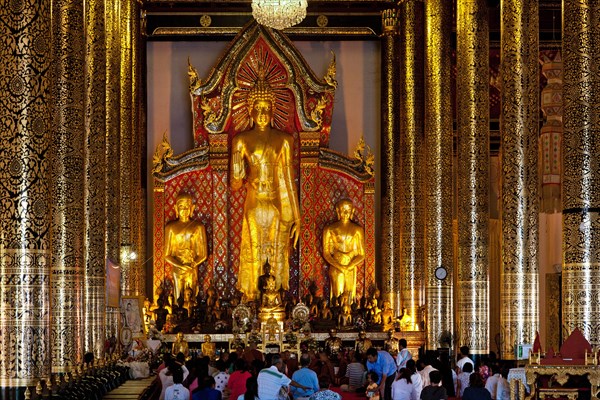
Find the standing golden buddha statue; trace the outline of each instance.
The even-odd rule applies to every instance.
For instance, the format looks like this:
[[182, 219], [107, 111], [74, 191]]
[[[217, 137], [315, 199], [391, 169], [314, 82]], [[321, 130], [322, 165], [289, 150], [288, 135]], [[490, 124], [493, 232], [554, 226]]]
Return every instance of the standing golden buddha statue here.
[[207, 257], [207, 246], [206, 231], [204, 225], [200, 222], [191, 219], [194, 208], [192, 196], [186, 193], [180, 193], [176, 200], [175, 208], [177, 219], [168, 223], [165, 228], [165, 260], [173, 266], [173, 279], [174, 289], [173, 298], [175, 303], [188, 285], [193, 290], [198, 286], [198, 267]]
[[356, 292], [356, 277], [357, 267], [365, 260], [364, 241], [364, 229], [351, 220], [354, 214], [355, 209], [351, 201], [347, 199], [342, 199], [336, 203], [336, 209], [338, 220], [324, 228], [323, 235], [323, 255], [329, 266], [329, 273], [331, 289], [330, 293], [331, 297], [339, 298], [342, 294], [346, 294], [350, 296], [349, 303], [355, 298]]
[[258, 279], [261, 274], [261, 268], [268, 258], [273, 268], [273, 274], [276, 279], [276, 289], [289, 290], [289, 247], [291, 238], [295, 249], [299, 238], [300, 226], [300, 210], [294, 178], [293, 166], [294, 142], [293, 137], [271, 126], [276, 100], [274, 92], [264, 79], [259, 78], [247, 96], [247, 105], [250, 117], [254, 124], [251, 130], [239, 133], [233, 138], [231, 162], [231, 187], [235, 190], [239, 189], [245, 181], [247, 190], [244, 208], [239, 272], [237, 285], [248, 301], [255, 300], [259, 297]]

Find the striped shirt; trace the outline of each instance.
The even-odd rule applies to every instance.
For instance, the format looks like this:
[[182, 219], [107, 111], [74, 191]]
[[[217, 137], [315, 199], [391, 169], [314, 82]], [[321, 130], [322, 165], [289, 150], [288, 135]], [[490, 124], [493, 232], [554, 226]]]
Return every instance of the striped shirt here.
[[365, 376], [365, 368], [363, 364], [356, 362], [348, 364], [345, 376], [349, 378], [349, 386], [352, 388], [356, 387], [356, 388], [364, 386]]
[[276, 400], [279, 398], [279, 394], [282, 387], [287, 387], [292, 380], [284, 374], [280, 373], [276, 366], [270, 366], [272, 367], [261, 370], [257, 377], [258, 387], [258, 396], [260, 400]]

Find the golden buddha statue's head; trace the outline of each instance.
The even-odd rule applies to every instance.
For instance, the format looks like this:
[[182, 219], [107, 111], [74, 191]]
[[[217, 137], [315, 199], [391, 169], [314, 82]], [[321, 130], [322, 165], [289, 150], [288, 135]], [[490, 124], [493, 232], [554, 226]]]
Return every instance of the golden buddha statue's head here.
[[275, 109], [276, 98], [275, 94], [268, 82], [262, 77], [259, 77], [252, 88], [249, 92], [246, 100], [249, 111], [253, 108], [255, 102], [260, 100], [267, 101], [271, 104], [271, 108]]
[[389, 329], [388, 332], [388, 338], [391, 339], [394, 335], [394, 331], [393, 329]]
[[336, 210], [338, 218], [343, 221], [349, 221], [352, 219], [355, 210], [352, 201], [348, 199], [340, 199], [336, 204]]
[[182, 332], [178, 332], [180, 333], [177, 333], [176, 338], [178, 342], [182, 342], [184, 338], [184, 336]]
[[268, 82], [259, 78], [248, 94], [247, 101], [248, 110], [252, 121], [262, 130], [271, 124], [276, 101], [276, 97]]
[[175, 206], [175, 210], [177, 218], [182, 218], [186, 220], [189, 219], [192, 214], [194, 208], [193, 203], [193, 198], [189, 193], [181, 192], [177, 197]]
[[207, 342], [211, 342], [211, 336], [207, 334], [207, 335], [204, 336], [204, 341]]
[[366, 337], [366, 332], [363, 330], [362, 329], [359, 333], [359, 338], [361, 339], [365, 339]]
[[331, 328], [329, 332], [329, 336], [332, 337], [332, 338], [337, 336], [337, 329], [333, 328]]

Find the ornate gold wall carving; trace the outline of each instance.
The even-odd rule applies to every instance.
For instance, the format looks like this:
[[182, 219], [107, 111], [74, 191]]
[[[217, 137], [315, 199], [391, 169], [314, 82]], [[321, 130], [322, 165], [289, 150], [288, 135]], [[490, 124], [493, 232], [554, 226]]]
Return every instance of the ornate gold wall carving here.
[[501, 124], [502, 146], [502, 258], [500, 298], [502, 359], [513, 358], [515, 345], [521, 343], [532, 343], [538, 330], [538, 292], [538, 222], [539, 216], [538, 183], [539, 76], [538, 67], [538, 11], [537, 0], [507, 0], [502, 3], [501, 74], [503, 86]]
[[489, 319], [487, 305], [488, 298], [489, 196], [489, 54], [488, 46], [489, 31], [486, 1], [482, 0], [458, 0], [457, 11], [457, 72], [458, 148], [458, 236], [458, 331], [460, 344], [469, 346], [473, 354], [487, 354], [489, 350]]
[[600, 69], [597, 59], [597, 50], [600, 45], [600, 3], [590, 0], [564, 0], [563, 5], [563, 54], [565, 63], [563, 94], [564, 103], [563, 176], [563, 264], [562, 285], [563, 327], [568, 334], [577, 326], [594, 346], [600, 343], [600, 305], [597, 294], [600, 290], [600, 142]]
[[84, 290], [85, 328], [85, 351], [93, 351], [96, 357], [103, 357], [103, 344], [106, 339], [105, 330], [105, 303], [106, 290], [105, 286], [106, 268], [106, 220], [108, 211], [105, 206], [106, 192], [106, 171], [107, 167], [106, 154], [106, 88], [104, 79], [97, 79], [106, 75], [105, 25], [104, 2], [99, 0], [90, 0], [86, 2], [85, 19], [85, 60], [86, 64], [85, 87], [85, 164], [83, 196], [84, 200], [84, 252], [85, 280]]
[[2, 201], [0, 220], [0, 350], [0, 386], [9, 387], [32, 385], [36, 378], [49, 376], [51, 369], [50, 324], [50, 240], [51, 219], [49, 190], [50, 180], [49, 144], [51, 139], [50, 78], [51, 47], [48, 38], [51, 20], [51, 1], [45, 0], [32, 2], [9, 2], [0, 7], [0, 35], [3, 39], [0, 48], [0, 64], [4, 79], [0, 80], [0, 108], [2, 112], [0, 171], [0, 197]]
[[[453, 307], [453, 279], [452, 197], [453, 122], [451, 98], [451, 79], [452, 53], [450, 36], [452, 31], [452, 3], [445, 0], [434, 0], [426, 2], [425, 9], [426, 23], [425, 42], [425, 151], [427, 156], [425, 190], [425, 259], [427, 311], [427, 348], [432, 349], [439, 347], [439, 339], [443, 332], [453, 332]], [[438, 280], [434, 275], [436, 268], [444, 266], [449, 274], [445, 280]]]
[[400, 212], [398, 204], [400, 185], [399, 161], [398, 156], [400, 152], [399, 122], [396, 111], [398, 107], [397, 75], [397, 25], [396, 10], [389, 9], [382, 13], [383, 34], [382, 39], [382, 92], [381, 113], [382, 117], [381, 166], [382, 171], [381, 200], [381, 244], [380, 273], [382, 284], [382, 293], [391, 303], [397, 315], [400, 311], [399, 292], [399, 273], [398, 268], [400, 253], [400, 244], [398, 238], [400, 234]]
[[424, 293], [424, 239], [423, 158], [424, 133], [423, 129], [424, 109], [424, 3], [418, 0], [406, 0], [399, 5], [399, 44], [400, 70], [399, 74], [400, 88], [399, 116], [400, 120], [400, 151], [401, 189], [399, 198], [401, 227], [400, 272], [400, 292], [402, 308], [406, 308], [415, 322], [421, 322], [418, 318], [420, 306], [425, 304]]

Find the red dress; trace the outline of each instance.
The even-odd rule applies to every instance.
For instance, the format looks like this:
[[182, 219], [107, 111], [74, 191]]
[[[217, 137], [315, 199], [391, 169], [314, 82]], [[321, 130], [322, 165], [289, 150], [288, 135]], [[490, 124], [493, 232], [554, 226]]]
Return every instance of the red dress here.
[[251, 377], [251, 373], [247, 371], [235, 371], [229, 376], [229, 380], [226, 386], [230, 389], [230, 394], [229, 398], [232, 400], [237, 400], [238, 396], [246, 392], [246, 382], [249, 377]]

